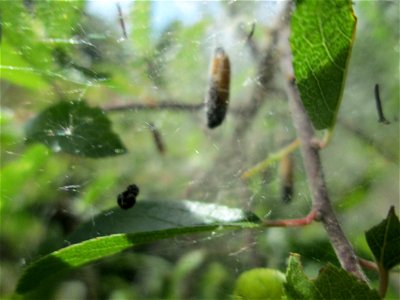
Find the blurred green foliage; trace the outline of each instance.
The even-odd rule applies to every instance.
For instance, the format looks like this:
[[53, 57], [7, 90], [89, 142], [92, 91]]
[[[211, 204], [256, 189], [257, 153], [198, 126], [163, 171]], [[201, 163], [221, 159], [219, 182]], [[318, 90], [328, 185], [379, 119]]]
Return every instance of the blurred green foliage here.
[[[241, 173], [294, 139], [295, 135], [284, 96], [278, 92], [282, 84], [278, 72], [271, 90], [243, 134], [237, 134], [240, 121], [247, 116], [236, 112], [248, 105], [253, 86], [258, 84], [256, 74], [257, 60], [252, 57], [243, 37], [237, 33], [238, 26], [256, 21], [254, 38], [261, 50], [267, 44], [271, 24], [265, 21], [277, 15], [277, 5], [272, 2], [238, 2], [197, 5], [201, 18], [187, 23], [179, 19], [172, 21], [158, 32], [154, 26], [155, 3], [139, 1], [123, 10], [129, 33], [124, 41], [117, 20], [117, 8], [111, 19], [101, 18], [88, 10], [83, 1], [63, 1], [55, 5], [48, 1], [0, 1], [2, 31], [0, 51], [1, 106], [0, 123], [1, 158], [0, 297], [11, 295], [24, 268], [31, 261], [58, 249], [79, 224], [92, 219], [97, 213], [116, 206], [116, 196], [133, 181], [141, 187], [140, 201], [156, 199], [190, 199], [227, 205], [253, 211], [263, 218], [292, 218], [306, 215], [311, 203], [300, 155], [295, 153], [295, 195], [291, 204], [285, 205], [280, 200], [280, 182], [276, 164], [247, 183], [240, 181]], [[349, 67], [347, 81], [332, 143], [322, 152], [325, 175], [331, 196], [345, 231], [361, 256], [374, 259], [363, 236], [365, 231], [382, 220], [392, 204], [399, 212], [399, 57], [399, 2], [360, 1], [353, 4], [358, 20], [356, 38]], [[171, 297], [178, 299], [223, 299], [232, 294], [234, 282], [242, 271], [257, 267], [285, 269], [288, 253], [294, 251], [301, 254], [305, 272], [313, 277], [325, 262], [337, 263], [325, 233], [317, 223], [305, 228], [219, 233], [182, 237], [141, 246], [79, 270], [54, 285], [53, 298], [60, 299], [73, 295], [75, 299], [149, 299]], [[116, 104], [141, 103], [149, 104], [168, 101], [196, 104], [202, 102], [207, 84], [209, 59], [216, 46], [223, 46], [230, 56], [232, 65], [231, 110], [222, 126], [213, 131], [205, 129], [203, 111], [185, 112], [133, 109], [105, 113], [128, 151], [125, 155], [96, 160], [59, 153], [55, 154], [41, 144], [26, 144], [23, 127], [46, 108], [64, 100], [73, 101], [85, 99], [91, 107], [108, 107]], [[387, 126], [378, 123], [373, 94], [374, 83], [380, 83], [384, 110], [392, 124]], [[160, 131], [167, 149], [164, 156], [158, 152], [148, 125], [151, 121]], [[387, 298], [399, 296], [399, 273], [393, 274]], [[373, 285], [377, 287], [377, 278], [372, 275]]]

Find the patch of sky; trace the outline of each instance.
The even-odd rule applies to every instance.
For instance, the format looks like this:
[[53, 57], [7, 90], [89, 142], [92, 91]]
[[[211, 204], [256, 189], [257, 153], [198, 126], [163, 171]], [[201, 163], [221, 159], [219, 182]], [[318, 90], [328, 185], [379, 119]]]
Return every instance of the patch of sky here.
[[[221, 11], [221, 7], [218, 2], [210, 1], [201, 1], [197, 2], [191, 1], [184, 1], [173, 0], [169, 1], [152, 1], [152, 12], [151, 23], [154, 30], [153, 34], [157, 36], [174, 20], [179, 20], [185, 25], [191, 25], [197, 22], [203, 18], [204, 14], [211, 15], [218, 15]], [[132, 0], [96, 0], [96, 1], [87, 1], [87, 8], [88, 12], [110, 21], [119, 26], [117, 20], [118, 19], [117, 4], [119, 4], [125, 17], [129, 16], [132, 7], [136, 2]], [[125, 21], [128, 27], [132, 21], [127, 18]]]

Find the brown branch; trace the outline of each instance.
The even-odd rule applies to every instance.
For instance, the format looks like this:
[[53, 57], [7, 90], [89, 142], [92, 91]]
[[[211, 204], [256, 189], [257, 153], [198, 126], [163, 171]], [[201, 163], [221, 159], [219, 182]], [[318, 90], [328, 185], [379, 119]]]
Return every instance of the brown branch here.
[[359, 264], [358, 260], [350, 243], [347, 239], [341, 227], [333, 210], [324, 178], [319, 151], [313, 144], [314, 132], [313, 128], [303, 106], [295, 81], [289, 42], [289, 27], [282, 31], [281, 40], [282, 55], [281, 62], [281, 69], [286, 77], [285, 88], [289, 101], [289, 106], [292, 116], [293, 121], [300, 143], [301, 152], [303, 159], [309, 187], [312, 195], [313, 203], [313, 208], [317, 214], [317, 219], [321, 221], [328, 235], [335, 252], [342, 267], [347, 271], [353, 274], [362, 281], [368, 281]]
[[151, 132], [152, 133], [154, 142], [158, 151], [161, 155], [164, 155], [166, 151], [165, 143], [164, 142], [161, 134], [159, 130], [154, 124], [150, 122], [148, 125]]
[[191, 104], [171, 101], [163, 101], [158, 103], [152, 102], [147, 103], [143, 102], [135, 102], [120, 104], [112, 104], [102, 107], [102, 110], [108, 112], [113, 112], [131, 110], [164, 110], [185, 111], [189, 111], [196, 112], [204, 107], [204, 103]]
[[[205, 103], [198, 103], [192, 104], [176, 101], [165, 100], [158, 102], [140, 102], [118, 103], [108, 104], [101, 107], [102, 110], [106, 112], [123, 112], [128, 111], [151, 110], [155, 111], [160, 110], [166, 110], [182, 112], [188, 112], [193, 113], [199, 111], [205, 107]], [[228, 109], [227, 113], [236, 115], [241, 116], [244, 114], [249, 114], [252, 109], [242, 105], [242, 106], [233, 107]]]

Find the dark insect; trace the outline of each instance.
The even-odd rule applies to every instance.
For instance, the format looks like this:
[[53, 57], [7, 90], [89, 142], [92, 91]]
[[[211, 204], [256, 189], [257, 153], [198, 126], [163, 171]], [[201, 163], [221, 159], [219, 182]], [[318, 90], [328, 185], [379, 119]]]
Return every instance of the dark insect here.
[[294, 190], [293, 185], [293, 174], [294, 164], [292, 156], [290, 154], [285, 156], [284, 156], [280, 162], [280, 167], [281, 189], [281, 193], [282, 201], [285, 203], [289, 203], [292, 199]]
[[230, 74], [230, 64], [229, 59], [222, 47], [220, 47], [215, 50], [215, 53], [211, 64], [210, 71], [210, 76], [209, 85], [206, 97], [206, 106], [207, 124], [209, 128], [214, 128], [220, 125], [223, 121], [225, 117], [228, 106], [229, 100]]
[[136, 197], [137, 197], [139, 193], [139, 189], [137, 185], [136, 184], [132, 184], [127, 187], [126, 191], [118, 195], [117, 201], [119, 206], [123, 209], [128, 209], [134, 206], [136, 202]]

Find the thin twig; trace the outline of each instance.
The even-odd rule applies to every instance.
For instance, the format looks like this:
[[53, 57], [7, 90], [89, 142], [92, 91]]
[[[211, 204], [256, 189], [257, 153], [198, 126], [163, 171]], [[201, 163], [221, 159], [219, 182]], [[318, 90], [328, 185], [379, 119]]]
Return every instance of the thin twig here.
[[119, 3], [116, 4], [118, 12], [118, 17], [120, 25], [122, 29], [124, 39], [127, 39], [128, 38], [126, 29], [124, 20], [121, 7], [120, 7]]
[[160, 154], [164, 155], [166, 151], [165, 143], [164, 142], [161, 134], [157, 127], [152, 123], [150, 122], [151, 123], [147, 123], [151, 132], [152, 132], [153, 138], [154, 141], [157, 149]]
[[281, 41], [282, 53], [281, 64], [281, 68], [286, 78], [285, 84], [285, 88], [289, 101], [289, 106], [297, 134], [300, 141], [300, 147], [304, 163], [310, 191], [311, 191], [313, 202], [313, 208], [317, 213], [317, 217], [322, 223], [328, 235], [340, 263], [345, 270], [351, 273], [364, 282], [369, 282], [359, 265], [358, 260], [350, 243], [347, 239], [341, 227], [333, 210], [326, 185], [323, 172], [318, 147], [313, 146], [314, 131], [303, 105], [294, 78], [294, 73], [292, 65], [292, 59], [289, 42], [289, 27], [285, 30], [282, 30]]
[[382, 110], [382, 105], [380, 97], [379, 88], [379, 84], [375, 84], [375, 89], [374, 87], [376, 105], [379, 118], [378, 121], [379, 122], [387, 125], [391, 123], [384, 117], [383, 108]]
[[240, 35], [244, 38], [245, 38], [245, 43], [249, 48], [250, 51], [253, 58], [253, 59], [258, 60], [260, 56], [260, 52], [259, 47], [253, 38], [253, 35], [255, 31], [255, 23], [254, 21], [251, 25], [251, 27], [250, 32], [247, 32], [243, 27], [245, 26], [239, 26], [238, 30]]
[[[174, 100], [164, 100], [159, 102], [151, 101], [148, 102], [144, 101], [138, 101], [126, 103], [115, 103], [104, 105], [102, 108], [103, 111], [108, 112], [124, 112], [128, 111], [151, 110], [164, 110], [190, 112], [197, 112], [205, 107], [205, 103], [203, 102], [192, 104], [181, 102]], [[242, 106], [236, 106], [228, 109], [227, 113], [239, 116], [241, 116], [248, 113], [249, 108]]]
[[299, 146], [299, 140], [297, 139], [295, 140], [285, 147], [279, 150], [278, 152], [270, 154], [267, 158], [259, 163], [253, 167], [244, 172], [241, 178], [245, 180], [261, 172], [266, 170], [270, 164], [276, 161], [281, 159], [284, 156], [296, 150]]
[[139, 102], [119, 104], [113, 104], [102, 107], [102, 110], [108, 112], [112, 112], [132, 110], [164, 110], [187, 111], [191, 111], [196, 112], [204, 107], [204, 103], [191, 104], [171, 101], [163, 101], [161, 102], [148, 102], [150, 103]]

